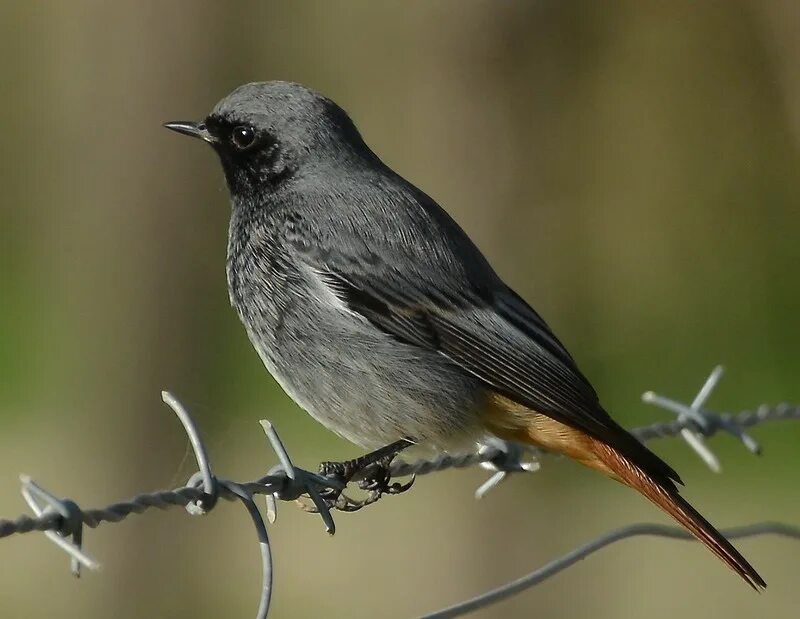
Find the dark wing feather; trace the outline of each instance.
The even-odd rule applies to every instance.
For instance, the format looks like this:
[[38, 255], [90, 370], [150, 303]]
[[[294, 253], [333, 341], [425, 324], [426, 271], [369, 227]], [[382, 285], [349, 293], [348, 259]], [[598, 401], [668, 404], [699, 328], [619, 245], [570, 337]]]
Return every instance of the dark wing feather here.
[[595, 391], [577, 367], [569, 354], [538, 314], [510, 289], [500, 289], [491, 294], [462, 293], [458, 296], [425, 290], [422, 283], [395, 279], [377, 281], [327, 269], [315, 269], [326, 284], [353, 311], [357, 312], [385, 332], [406, 343], [439, 352], [498, 392], [513, 400], [569, 426], [583, 431], [628, 455], [646, 470], [666, 483], [680, 480], [676, 472], [614, 421], [600, 405]]

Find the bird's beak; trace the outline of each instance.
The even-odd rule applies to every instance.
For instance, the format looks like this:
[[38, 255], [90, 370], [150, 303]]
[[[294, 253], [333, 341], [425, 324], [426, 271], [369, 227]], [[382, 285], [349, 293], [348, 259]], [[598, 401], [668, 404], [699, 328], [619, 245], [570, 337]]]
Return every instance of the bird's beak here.
[[208, 130], [204, 123], [198, 123], [190, 121], [175, 121], [173, 122], [168, 122], [163, 125], [166, 128], [178, 133], [205, 140], [206, 142], [215, 143], [217, 140]]

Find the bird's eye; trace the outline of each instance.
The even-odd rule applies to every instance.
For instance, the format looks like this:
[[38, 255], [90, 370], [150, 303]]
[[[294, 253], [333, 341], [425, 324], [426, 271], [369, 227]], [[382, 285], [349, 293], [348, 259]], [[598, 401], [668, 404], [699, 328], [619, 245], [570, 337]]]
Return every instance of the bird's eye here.
[[252, 126], [243, 125], [235, 127], [231, 135], [231, 139], [235, 147], [241, 150], [245, 150], [254, 144], [256, 136], [255, 131]]

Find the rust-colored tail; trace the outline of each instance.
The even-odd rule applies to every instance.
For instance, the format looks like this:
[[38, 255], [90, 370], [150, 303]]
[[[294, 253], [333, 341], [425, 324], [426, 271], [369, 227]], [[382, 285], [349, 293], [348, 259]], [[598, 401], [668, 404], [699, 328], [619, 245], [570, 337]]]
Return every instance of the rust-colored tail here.
[[[677, 473], [622, 428], [617, 425], [618, 443], [624, 447], [625, 453], [582, 431], [559, 422], [498, 394], [491, 394], [481, 417], [487, 429], [504, 439], [530, 444], [563, 454], [620, 482], [640, 493], [684, 527], [756, 590], [766, 587], [766, 583], [748, 562], [721, 533], [717, 530], [684, 499], [680, 496], [674, 482], [679, 480]], [[607, 424], [613, 423], [609, 417]]]
[[665, 488], [633, 462], [612, 448], [595, 439], [591, 439], [592, 450], [596, 459], [580, 460], [584, 463], [605, 473], [639, 492], [654, 504], [677, 521], [756, 590], [766, 587], [766, 583], [750, 564], [725, 537], [672, 488]]

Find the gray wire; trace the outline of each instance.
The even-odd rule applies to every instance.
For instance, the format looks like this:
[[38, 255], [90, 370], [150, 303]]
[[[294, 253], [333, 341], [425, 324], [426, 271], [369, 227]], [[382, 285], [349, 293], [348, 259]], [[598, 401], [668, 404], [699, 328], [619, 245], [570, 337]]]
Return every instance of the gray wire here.
[[[218, 499], [217, 482], [212, 472], [206, 449], [199, 431], [189, 413], [177, 399], [170, 393], [162, 390], [162, 399], [175, 413], [187, 434], [199, 468], [200, 477], [203, 484], [204, 496], [196, 501], [187, 505], [187, 510], [191, 505], [195, 508], [188, 511], [194, 514], [201, 514], [213, 509]], [[187, 486], [194, 486], [191, 482]]]
[[[493, 604], [533, 587], [605, 547], [621, 540], [638, 536], [654, 536], [691, 541], [695, 540], [690, 534], [682, 529], [662, 525], [641, 523], [614, 530], [577, 548], [557, 559], [539, 568], [520, 578], [471, 599], [423, 616], [419, 619], [443, 619], [460, 616], [483, 607]], [[766, 534], [771, 534], [800, 539], [800, 528], [781, 523], [766, 522], [720, 531], [729, 539], [733, 539]]]
[[223, 485], [242, 501], [252, 519], [257, 532], [262, 561], [262, 584], [258, 610], [256, 615], [257, 619], [266, 619], [268, 614], [271, 601], [273, 562], [267, 529], [259, 511], [253, 500], [252, 495], [246, 488], [233, 482], [225, 481]]

